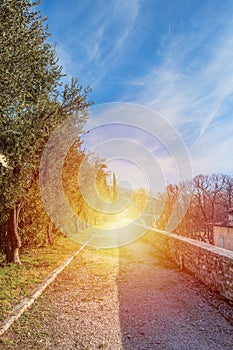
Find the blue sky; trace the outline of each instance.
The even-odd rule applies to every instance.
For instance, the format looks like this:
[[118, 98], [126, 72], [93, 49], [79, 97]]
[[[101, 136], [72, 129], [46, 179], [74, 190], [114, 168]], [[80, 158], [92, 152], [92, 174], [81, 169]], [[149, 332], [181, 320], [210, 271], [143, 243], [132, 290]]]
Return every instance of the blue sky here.
[[93, 92], [90, 97], [98, 104], [109, 102], [129, 102], [149, 107], [160, 113], [180, 134], [186, 145], [191, 158], [194, 175], [200, 173], [233, 173], [232, 151], [233, 145], [233, 2], [229, 0], [220, 1], [209, 0], [63, 0], [44, 0], [41, 9], [48, 18], [49, 31], [52, 35], [49, 40], [57, 43], [57, 51], [68, 80], [72, 75], [78, 76], [82, 85], [93, 87]]

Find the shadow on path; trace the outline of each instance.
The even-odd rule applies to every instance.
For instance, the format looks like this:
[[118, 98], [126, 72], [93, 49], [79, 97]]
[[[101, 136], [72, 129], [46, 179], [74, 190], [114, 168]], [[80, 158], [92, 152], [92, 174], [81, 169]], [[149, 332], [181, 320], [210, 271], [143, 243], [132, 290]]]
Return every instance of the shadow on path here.
[[122, 337], [122, 349], [141, 350], [145, 349], [188, 350], [221, 350], [232, 349], [233, 337], [233, 327], [205, 299], [205, 287], [189, 275], [178, 270], [172, 262], [168, 261], [157, 251], [142, 239], [126, 247], [119, 249], [119, 272], [116, 280], [118, 292], [120, 325]]

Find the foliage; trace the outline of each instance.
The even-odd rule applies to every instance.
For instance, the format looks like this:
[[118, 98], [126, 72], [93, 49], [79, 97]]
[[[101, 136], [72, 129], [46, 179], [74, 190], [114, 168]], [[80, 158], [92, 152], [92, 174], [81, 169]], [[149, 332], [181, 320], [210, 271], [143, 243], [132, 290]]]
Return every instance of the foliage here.
[[41, 199], [38, 181], [35, 181], [29, 190], [25, 198], [24, 204], [22, 208], [19, 223], [19, 230], [22, 242], [22, 246], [26, 248], [28, 247], [35, 248], [43, 246], [48, 242], [47, 231], [49, 223], [49, 219], [45, 210]]
[[85, 223], [89, 225], [97, 225], [106, 221], [108, 216], [103, 213], [107, 210], [107, 202], [111, 200], [111, 195], [107, 181], [109, 174], [105, 161], [92, 154], [86, 154], [81, 149], [81, 144], [78, 140], [70, 149], [66, 157], [64, 164], [62, 177], [64, 192], [71, 208], [78, 217]]
[[[39, 2], [32, 2], [28, 0], [2, 0], [0, 4], [0, 130], [0, 153], [6, 164], [0, 163], [0, 194], [1, 198], [0, 215], [0, 224], [3, 228], [1, 232], [1, 242], [5, 234], [5, 230], [8, 229], [7, 237], [11, 237], [11, 245], [16, 242], [15, 249], [20, 247], [19, 231], [17, 231], [18, 219], [23, 202], [34, 192], [30, 190], [38, 178], [38, 172], [41, 155], [44, 147], [51, 134], [59, 124], [77, 114], [77, 133], [81, 132], [86, 120], [86, 116], [78, 113], [86, 109], [91, 104], [87, 100], [88, 89], [83, 89], [78, 80], [73, 78], [70, 85], [61, 86], [62, 69], [57, 62], [56, 50], [48, 41], [49, 35], [45, 17], [35, 9]], [[16, 214], [16, 219], [11, 226], [4, 227], [7, 218], [13, 209]], [[34, 224], [35, 220], [30, 218], [36, 211], [32, 210], [27, 220]], [[32, 231], [38, 229], [31, 226]], [[32, 195], [31, 200], [36, 199]], [[37, 231], [41, 232], [40, 226]]]
[[45, 23], [45, 18], [40, 12], [35, 10], [35, 6], [40, 2], [32, 2], [28, 0], [2, 0], [0, 6], [0, 66], [1, 72], [0, 79], [1, 91], [0, 100], [1, 116], [8, 117], [11, 121], [13, 115], [15, 116], [25, 110], [29, 110], [39, 102], [40, 102], [50, 94], [55, 95], [61, 76], [61, 67], [57, 66], [56, 52], [47, 41], [49, 35], [47, 27]]

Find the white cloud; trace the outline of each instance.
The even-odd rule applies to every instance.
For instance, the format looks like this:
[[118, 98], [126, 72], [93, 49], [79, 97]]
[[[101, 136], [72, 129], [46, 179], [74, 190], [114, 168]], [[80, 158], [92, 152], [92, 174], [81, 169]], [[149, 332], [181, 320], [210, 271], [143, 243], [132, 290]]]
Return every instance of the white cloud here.
[[[233, 145], [232, 137], [226, 137], [226, 127], [232, 129], [232, 118], [230, 112], [231, 96], [233, 92], [233, 24], [229, 23], [225, 28], [221, 36], [216, 36], [216, 40], [210, 37], [208, 47], [202, 46], [201, 39], [209, 35], [206, 28], [199, 37], [202, 51], [198, 56], [192, 52], [197, 47], [197, 43], [192, 41], [193, 35], [186, 34], [182, 38], [172, 36], [170, 45], [164, 50], [162, 63], [151, 68], [146, 75], [129, 82], [129, 86], [138, 88], [138, 92], [135, 98], [135, 102], [152, 107], [159, 112], [179, 130], [187, 143], [193, 162], [194, 172], [205, 172], [233, 170], [229, 156], [229, 152]], [[218, 129], [214, 126], [218, 122]]]
[[94, 5], [82, 18], [78, 7], [74, 7], [73, 11], [72, 18], [77, 14], [77, 19], [74, 26], [73, 20], [70, 20], [71, 24], [67, 23], [66, 31], [67, 33], [62, 41], [62, 45], [58, 43], [58, 54], [65, 73], [71, 76], [75, 69], [83, 82], [95, 89], [101, 84], [111, 69], [118, 65], [118, 61], [126, 54], [127, 48], [127, 43], [134, 28], [140, 8], [140, 1], [125, 1], [121, 0], [110, 2], [106, 0], [102, 2], [101, 6]]
[[228, 39], [224, 38], [225, 46], [225, 50], [221, 47], [213, 53], [212, 59], [203, 66], [203, 62], [200, 68], [186, 72], [184, 67], [185, 55], [177, 65], [176, 58], [176, 50], [168, 53], [175, 59], [165, 58], [161, 66], [152, 69], [147, 75], [132, 82], [133, 85], [137, 85], [142, 88], [137, 97], [137, 101], [156, 109], [168, 118], [172, 122], [178, 124], [182, 124], [186, 121], [198, 120], [205, 128], [201, 128], [202, 133], [212, 120], [217, 117], [221, 106], [224, 101], [233, 90], [233, 51], [228, 49], [233, 46], [233, 37]]
[[[158, 27], [153, 23], [146, 23], [141, 10], [143, 2], [139, 0], [131, 1], [118, 0], [114, 1], [102, 0], [102, 6], [93, 5], [89, 11], [79, 10], [78, 6], [74, 11], [73, 17], [77, 16], [76, 22], [71, 25], [67, 22], [67, 35], [58, 48], [59, 54], [66, 73], [72, 75], [77, 65], [77, 71], [82, 83], [91, 86], [101, 94], [104, 89], [111, 88], [116, 81], [121, 85], [122, 91], [116, 93], [126, 96], [124, 100], [148, 106], [159, 112], [166, 119], [174, 125], [184, 138], [192, 158], [194, 172], [208, 172], [232, 169], [228, 152], [233, 148], [232, 136], [228, 134], [232, 129], [231, 116], [227, 114], [232, 109], [231, 95], [233, 91], [233, 24], [226, 12], [217, 17], [214, 10], [211, 16], [211, 5], [205, 5], [196, 15], [191, 15], [189, 26], [186, 32], [177, 32], [175, 26], [168, 24], [164, 35], [160, 33], [160, 47], [151, 47], [151, 56], [144, 66], [143, 71], [148, 68], [147, 73], [140, 76], [138, 72], [134, 79], [127, 81], [129, 47], [136, 36], [133, 29], [137, 28], [139, 35], [138, 42], [143, 45], [144, 38], [140, 25], [146, 25], [151, 30]], [[124, 81], [117, 81], [118, 68], [122, 61], [126, 74]], [[160, 162], [172, 171], [165, 153]], [[166, 144], [166, 130], [160, 126]], [[150, 131], [154, 122], [151, 118], [151, 125], [147, 125]], [[140, 52], [138, 59], [146, 60], [145, 55], [141, 59]], [[109, 118], [104, 115], [103, 122]], [[152, 62], [153, 54], [156, 60]], [[171, 138], [168, 144], [172, 146]], [[152, 149], [158, 147], [152, 144]], [[209, 11], [207, 17], [206, 6]], [[85, 14], [82, 18], [81, 13]]]

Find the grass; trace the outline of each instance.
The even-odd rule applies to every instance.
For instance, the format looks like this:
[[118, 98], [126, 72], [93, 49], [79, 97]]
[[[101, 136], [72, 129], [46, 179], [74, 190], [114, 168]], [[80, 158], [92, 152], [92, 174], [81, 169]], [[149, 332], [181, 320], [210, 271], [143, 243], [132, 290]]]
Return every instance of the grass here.
[[30, 295], [37, 285], [45, 279], [50, 272], [58, 266], [69, 256], [79, 248], [79, 245], [75, 242], [65, 237], [56, 237], [53, 247], [49, 246], [48, 247], [22, 251], [21, 256], [22, 266], [11, 264], [5, 265], [4, 267], [0, 267], [0, 321], [4, 320], [9, 315], [13, 309], [13, 306], [24, 297]]

